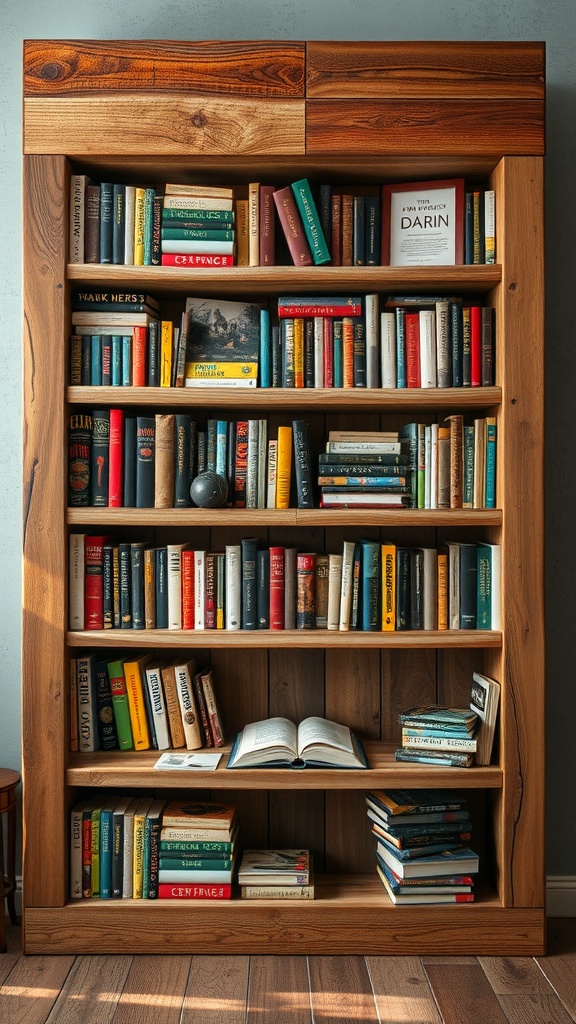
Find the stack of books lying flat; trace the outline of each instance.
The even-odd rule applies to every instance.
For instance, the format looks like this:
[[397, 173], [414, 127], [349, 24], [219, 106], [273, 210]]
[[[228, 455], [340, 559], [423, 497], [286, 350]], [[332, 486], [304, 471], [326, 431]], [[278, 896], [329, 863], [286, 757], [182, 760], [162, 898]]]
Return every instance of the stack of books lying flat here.
[[468, 708], [457, 708], [434, 705], [428, 705], [413, 708], [399, 715], [402, 728], [402, 747], [395, 752], [396, 761], [411, 761], [468, 767], [474, 763], [477, 747], [478, 714]]
[[471, 823], [465, 799], [459, 793], [449, 790], [373, 790], [366, 797], [367, 811], [377, 843], [376, 852], [376, 866], [378, 874], [392, 902], [401, 905], [432, 903], [467, 903], [474, 901], [473, 876], [479, 870], [479, 857], [468, 845], [471, 838]]
[[160, 838], [159, 883], [158, 899], [231, 899], [238, 831], [236, 809], [233, 804], [203, 802], [190, 800], [173, 800], [164, 808]]
[[249, 899], [314, 899], [312, 856], [309, 850], [283, 849], [266, 849], [262, 850], [245, 850], [239, 868], [238, 875], [241, 897]]

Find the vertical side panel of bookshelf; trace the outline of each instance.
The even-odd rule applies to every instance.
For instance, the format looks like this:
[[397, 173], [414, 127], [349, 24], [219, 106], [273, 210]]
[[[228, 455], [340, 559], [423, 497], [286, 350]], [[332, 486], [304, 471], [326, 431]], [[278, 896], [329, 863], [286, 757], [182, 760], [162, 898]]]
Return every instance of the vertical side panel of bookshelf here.
[[63, 395], [65, 376], [65, 277], [68, 176], [66, 159], [56, 156], [27, 156], [24, 161], [24, 421], [23, 642], [23, 725], [25, 830], [24, 845], [24, 897], [26, 906], [52, 906], [64, 903], [65, 893], [67, 820], [63, 781], [66, 740], [67, 675], [64, 639], [67, 604], [66, 537], [64, 521], [66, 416]]
[[496, 842], [499, 847], [500, 897], [506, 906], [544, 906], [545, 865], [544, 860], [544, 750], [545, 680], [543, 508], [544, 322], [543, 161], [536, 157], [504, 157], [494, 172], [493, 183], [498, 199], [498, 259], [503, 268], [502, 284], [496, 298], [499, 358], [503, 397], [498, 424], [498, 504], [503, 508], [502, 555], [503, 648], [501, 654], [487, 661], [487, 671], [502, 681], [501, 734], [501, 761], [504, 772], [501, 811], [496, 817]]

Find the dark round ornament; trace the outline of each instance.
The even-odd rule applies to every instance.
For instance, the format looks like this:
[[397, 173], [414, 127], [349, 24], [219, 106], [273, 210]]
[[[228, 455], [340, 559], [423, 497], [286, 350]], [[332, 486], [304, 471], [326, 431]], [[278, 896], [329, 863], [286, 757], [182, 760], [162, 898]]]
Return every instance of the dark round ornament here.
[[221, 507], [226, 502], [228, 493], [228, 487], [226, 479], [220, 475], [214, 472], [205, 472], [198, 475], [193, 481], [190, 489], [191, 497], [195, 505], [202, 508], [214, 508]]

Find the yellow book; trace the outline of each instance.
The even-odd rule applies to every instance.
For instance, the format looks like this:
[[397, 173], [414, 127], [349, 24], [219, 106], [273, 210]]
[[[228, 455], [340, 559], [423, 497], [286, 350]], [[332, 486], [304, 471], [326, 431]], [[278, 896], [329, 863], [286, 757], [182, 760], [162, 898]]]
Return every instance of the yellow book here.
[[131, 725], [135, 750], [141, 750], [150, 749], [151, 744], [146, 712], [143, 684], [145, 668], [150, 659], [151, 655], [146, 653], [133, 661], [125, 661], [124, 666], [124, 672], [125, 676]]
[[293, 357], [294, 367], [294, 386], [297, 388], [304, 388], [304, 319], [301, 317], [295, 317], [293, 323], [293, 345], [294, 353]]
[[382, 543], [381, 548], [382, 580], [382, 631], [395, 631], [396, 617], [396, 545], [391, 543]]
[[135, 208], [134, 231], [134, 265], [139, 266], [144, 265], [145, 220], [145, 189], [140, 187], [136, 187], [135, 192]]
[[236, 208], [236, 232], [237, 266], [249, 266], [249, 240], [248, 217], [248, 199], [238, 199], [235, 204]]
[[160, 365], [160, 387], [170, 387], [171, 383], [173, 344], [173, 325], [172, 321], [161, 321]]
[[437, 592], [438, 610], [437, 621], [439, 630], [443, 630], [448, 629], [448, 555], [445, 553], [438, 553], [437, 560]]
[[291, 478], [292, 456], [292, 428], [289, 426], [280, 426], [278, 429], [277, 450], [276, 493], [276, 508], [281, 509], [289, 508]]
[[145, 831], [145, 826], [146, 816], [152, 803], [152, 798], [148, 797], [144, 797], [139, 800], [135, 810], [133, 829], [133, 887], [132, 898], [143, 898], [143, 878]]
[[249, 251], [249, 265], [252, 267], [259, 266], [260, 258], [259, 248], [260, 236], [260, 227], [259, 223], [260, 209], [260, 184], [252, 181], [248, 186], [248, 229]]

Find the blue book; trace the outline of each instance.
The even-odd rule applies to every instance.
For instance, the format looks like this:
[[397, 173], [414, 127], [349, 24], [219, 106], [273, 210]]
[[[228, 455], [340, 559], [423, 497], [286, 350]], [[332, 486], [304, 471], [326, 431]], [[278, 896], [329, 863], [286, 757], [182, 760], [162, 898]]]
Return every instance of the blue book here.
[[396, 317], [396, 386], [399, 388], [407, 388], [406, 369], [405, 338], [405, 324], [404, 311], [401, 307], [397, 307], [395, 311]]
[[155, 550], [155, 585], [156, 607], [156, 628], [168, 629], [168, 603], [167, 580], [167, 547], [160, 547]]
[[486, 422], [486, 441], [485, 464], [485, 508], [495, 508], [496, 476], [496, 423], [494, 417], [487, 417]]
[[224, 420], [216, 420], [216, 440], [215, 463], [215, 472], [219, 475], [225, 478], [227, 477], [227, 449], [228, 427], [228, 421]]
[[132, 382], [132, 337], [128, 335], [129, 336], [122, 336], [121, 361], [121, 386], [130, 386]]
[[100, 197], [99, 220], [100, 227], [99, 244], [99, 263], [111, 264], [113, 257], [113, 184], [109, 182], [104, 182], [100, 184]]
[[116, 265], [123, 265], [125, 252], [125, 216], [126, 186], [123, 184], [115, 183], [113, 186], [113, 218], [112, 241], [112, 262]]
[[102, 807], [100, 814], [99, 852], [100, 862], [100, 887], [99, 892], [100, 898], [112, 899], [112, 868], [113, 846], [113, 813], [117, 800], [114, 798]]
[[362, 593], [360, 605], [361, 611], [361, 630], [366, 631], [378, 631], [381, 627], [381, 606], [380, 589], [381, 571], [380, 542], [371, 540], [361, 540], [362, 555], [361, 566], [362, 566], [361, 579]]
[[91, 383], [91, 335], [81, 335], [81, 378], [80, 383], [84, 386], [89, 386]]
[[259, 361], [260, 379], [260, 387], [267, 388], [271, 387], [271, 335], [270, 314], [268, 309], [261, 309], [260, 314], [260, 357]]
[[321, 220], [308, 181], [305, 177], [295, 182], [291, 186], [297, 207], [301, 217], [304, 229], [315, 265], [320, 265], [330, 262], [330, 253], [321, 225]]
[[122, 337], [119, 335], [111, 335], [111, 386], [120, 386], [122, 382]]
[[90, 338], [90, 386], [98, 386], [102, 385], [102, 339], [100, 335], [92, 335]]

